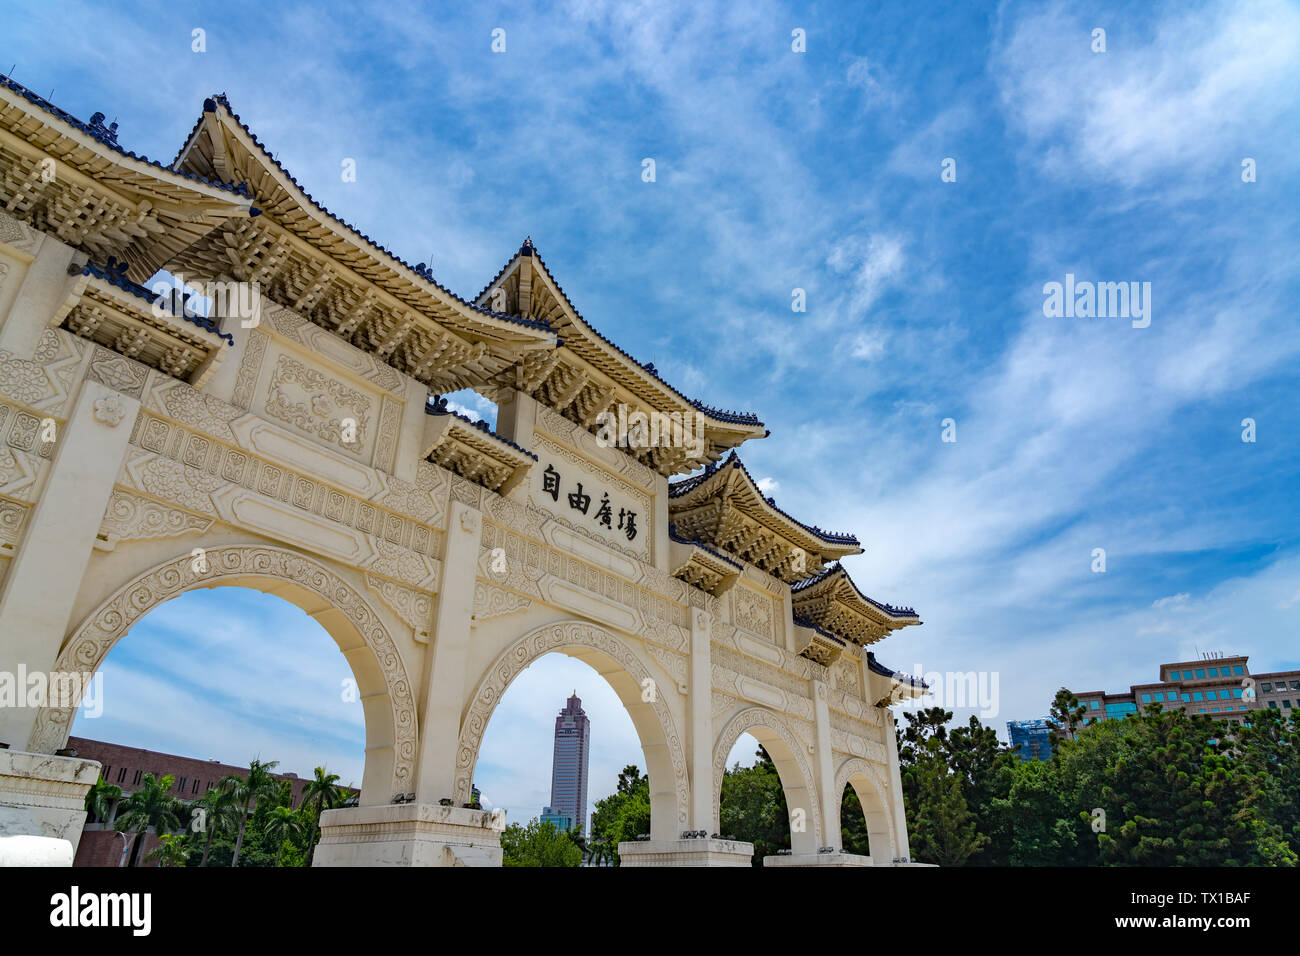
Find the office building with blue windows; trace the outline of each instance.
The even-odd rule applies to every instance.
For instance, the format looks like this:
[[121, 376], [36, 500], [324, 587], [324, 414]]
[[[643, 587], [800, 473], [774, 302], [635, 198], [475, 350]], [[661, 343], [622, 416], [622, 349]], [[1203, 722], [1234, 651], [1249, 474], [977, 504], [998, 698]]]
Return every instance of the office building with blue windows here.
[[575, 691], [557, 717], [555, 725], [551, 803], [544, 810], [540, 820], [552, 822], [560, 829], [575, 829], [580, 833], [585, 832], [590, 738], [590, 722]]
[[1051, 759], [1053, 749], [1050, 737], [1050, 727], [1048, 721], [1044, 719], [1007, 722], [1008, 736], [1011, 748], [1017, 752], [1023, 761]]
[[1294, 708], [1300, 708], [1300, 671], [1292, 671], [1250, 674], [1247, 655], [1227, 656], [1208, 655], [1198, 660], [1168, 663], [1161, 666], [1159, 682], [1131, 685], [1129, 693], [1083, 692], [1075, 695], [1085, 707], [1084, 723], [1096, 720], [1121, 718], [1159, 704], [1164, 710], [1176, 709], [1195, 714], [1203, 714], [1235, 722], [1244, 721], [1252, 710], [1264, 708], [1279, 709], [1290, 715]]

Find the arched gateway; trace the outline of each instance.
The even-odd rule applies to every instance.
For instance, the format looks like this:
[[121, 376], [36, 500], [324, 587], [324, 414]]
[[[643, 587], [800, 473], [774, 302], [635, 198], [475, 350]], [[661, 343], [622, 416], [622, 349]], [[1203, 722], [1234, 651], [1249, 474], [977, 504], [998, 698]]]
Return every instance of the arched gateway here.
[[[361, 804], [325, 816], [316, 864], [500, 864], [499, 820], [467, 805], [482, 736], [497, 702], [519, 672], [543, 653], [565, 652], [592, 665], [624, 701], [640, 739], [652, 791], [651, 839], [619, 847], [624, 865], [748, 865], [752, 849], [717, 832], [722, 765], [740, 733], [752, 733], [774, 757], [791, 811], [792, 853], [767, 859], [772, 865], [888, 865], [909, 855], [890, 703], [918, 689], [865, 650], [918, 616], [862, 595], [838, 560], [862, 551], [856, 538], [797, 521], [761, 492], [734, 449], [768, 432], [754, 415], [720, 411], [687, 397], [604, 338], [578, 314], [528, 239], [473, 301], [463, 300], [314, 203], [219, 97], [212, 98], [169, 168], [126, 152], [103, 122], [82, 123], [9, 80], [0, 78], [0, 680], [20, 674], [85, 678], [148, 610], [191, 588], [240, 585], [276, 593], [308, 612], [333, 636], [352, 668], [364, 704], [367, 744]], [[0, 705], [0, 833], [79, 839], [82, 799], [99, 765], [63, 755], [76, 697]], [[840, 853], [839, 797], [852, 784], [866, 812], [872, 857]], [[496, 431], [459, 415], [437, 396], [470, 387], [498, 404]], [[160, 269], [181, 277], [213, 302], [203, 315], [148, 282]]]

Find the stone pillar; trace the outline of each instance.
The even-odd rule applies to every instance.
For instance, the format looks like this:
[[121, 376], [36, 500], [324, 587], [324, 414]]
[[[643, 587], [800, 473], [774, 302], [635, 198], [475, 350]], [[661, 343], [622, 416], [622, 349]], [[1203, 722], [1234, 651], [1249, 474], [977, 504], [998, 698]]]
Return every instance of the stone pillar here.
[[90, 760], [0, 749], [0, 866], [50, 865], [71, 866], [86, 818], [84, 807], [87, 792], [99, 777], [101, 764]]
[[821, 815], [825, 847], [818, 847], [816, 852], [766, 856], [763, 861], [765, 867], [797, 867], [820, 866], [847, 867], [869, 866], [873, 864], [872, 857], [843, 853], [839, 823], [839, 806], [842, 795], [835, 792], [834, 764], [832, 754], [827, 686], [822, 680], [812, 680], [811, 684], [814, 709], [814, 774], [820, 802], [818, 809]]
[[417, 481], [419, 464], [426, 450], [423, 446], [429, 390], [427, 386], [409, 377], [403, 376], [405, 401], [397, 445], [394, 474], [399, 479], [413, 483]]
[[467, 648], [471, 634], [474, 591], [483, 518], [477, 510], [458, 501], [451, 501], [434, 629], [426, 655], [420, 713], [419, 758], [414, 798], [411, 802], [330, 810], [321, 817], [321, 840], [313, 860], [313, 866], [501, 866], [500, 834], [505, 824], [505, 815], [444, 804], [455, 799], [456, 763], [461, 711], [465, 693]]
[[[901, 782], [901, 771], [895, 729], [895, 720], [893, 712], [882, 707], [882, 724], [889, 764], [890, 794], [890, 814], [891, 824], [894, 828], [895, 842], [899, 858], [910, 862], [910, 847], [907, 828], [906, 812]], [[876, 861], [878, 865], [884, 865], [892, 861]]]
[[454, 499], [451, 503], [443, 557], [443, 569], [432, 641], [426, 652], [423, 705], [421, 716], [420, 751], [416, 796], [417, 802], [437, 804], [442, 799], [455, 799], [455, 774], [461, 711], [464, 702], [467, 649], [471, 634], [474, 592], [482, 530], [482, 516], [476, 509]]
[[831, 741], [827, 686], [822, 680], [812, 680], [815, 736], [814, 771], [821, 805], [819, 809], [823, 824], [823, 837], [825, 845], [838, 851], [842, 849], [842, 840], [838, 825], [839, 817], [838, 796], [833, 792], [835, 783]]
[[[94, 381], [86, 381], [57, 441], [55, 457], [41, 499], [31, 511], [24, 536], [9, 569], [0, 601], [0, 673], [40, 672], [49, 677], [70, 624], [69, 620], [140, 404]], [[38, 712], [35, 706], [0, 707], [0, 740], [16, 750], [27, 748]]]
[[689, 695], [688, 699], [691, 797], [691, 824], [693, 829], [713, 832], [714, 804], [718, 797], [713, 791], [713, 727], [711, 705], [711, 616], [704, 610], [696, 609], [692, 615], [691, 653], [689, 664]]
[[525, 392], [513, 389], [503, 390], [498, 394], [498, 416], [496, 432], [507, 439], [524, 448], [531, 448], [538, 409], [538, 402]]
[[43, 333], [54, 316], [65, 310], [61, 308], [68, 297], [83, 280], [79, 277], [69, 277], [68, 270], [76, 250], [42, 233], [35, 257], [29, 264], [15, 299], [0, 326], [0, 349], [24, 359], [31, 359]]

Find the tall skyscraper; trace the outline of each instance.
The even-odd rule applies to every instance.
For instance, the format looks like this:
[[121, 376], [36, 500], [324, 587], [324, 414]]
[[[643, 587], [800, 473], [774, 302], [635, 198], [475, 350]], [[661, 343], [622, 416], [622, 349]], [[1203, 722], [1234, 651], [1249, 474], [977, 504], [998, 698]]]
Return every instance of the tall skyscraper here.
[[545, 808], [541, 820], [549, 820], [562, 828], [573, 828], [585, 833], [588, 779], [590, 721], [583, 710], [575, 691], [556, 719], [554, 741], [551, 805]]

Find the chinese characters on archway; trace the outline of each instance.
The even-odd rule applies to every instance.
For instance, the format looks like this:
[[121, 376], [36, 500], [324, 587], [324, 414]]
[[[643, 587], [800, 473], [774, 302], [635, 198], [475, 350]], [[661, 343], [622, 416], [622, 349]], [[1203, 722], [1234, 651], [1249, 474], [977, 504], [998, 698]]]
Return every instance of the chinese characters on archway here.
[[[636, 513], [632, 510], [619, 507], [616, 519], [608, 492], [602, 492], [593, 511], [593, 496], [585, 492], [582, 482], [576, 482], [574, 489], [567, 494], [567, 501], [570, 509], [577, 511], [608, 529], [621, 531], [629, 541], [634, 540], [638, 532], [636, 524]], [[543, 493], [547, 494], [558, 504], [560, 498], [562, 475], [549, 463], [542, 475]]]

